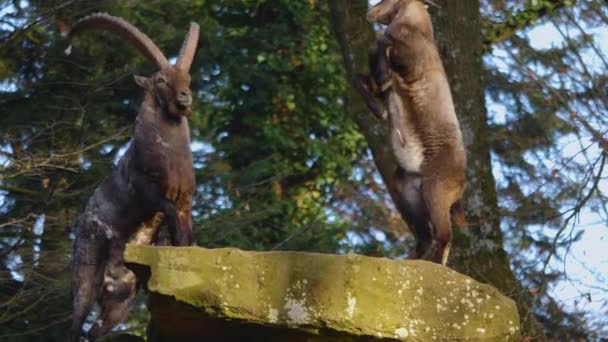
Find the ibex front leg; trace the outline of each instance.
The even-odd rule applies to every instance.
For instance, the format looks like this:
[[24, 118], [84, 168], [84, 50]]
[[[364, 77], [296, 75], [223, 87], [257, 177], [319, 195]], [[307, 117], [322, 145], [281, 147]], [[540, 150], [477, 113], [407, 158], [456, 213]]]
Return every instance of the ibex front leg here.
[[388, 57], [390, 50], [390, 41], [384, 35], [380, 35], [373, 46], [370, 48], [368, 56], [370, 75], [356, 74], [353, 81], [355, 87], [362, 96], [369, 109], [375, 116], [384, 121], [388, 118], [388, 113], [385, 104], [385, 92], [392, 86], [391, 73]]
[[172, 245], [177, 246], [188, 246], [192, 244], [192, 233], [190, 207], [187, 207], [187, 213], [182, 210], [178, 210], [175, 203], [169, 199], [161, 189], [161, 186], [156, 182], [147, 180], [146, 176], [139, 173], [133, 183], [141, 194], [141, 199], [144, 207], [150, 211], [163, 213], [168, 226]]
[[182, 209], [178, 209], [177, 216], [177, 222], [176, 231], [174, 232], [175, 240], [174, 245], [181, 246], [187, 246], [191, 245], [193, 240], [192, 231], [192, 217], [190, 205], [186, 208]]
[[175, 246], [190, 246], [192, 243], [192, 226], [190, 210], [185, 211], [177, 209], [175, 204], [164, 196], [159, 194], [159, 206], [158, 210], [165, 214], [165, 218], [167, 223], [172, 245]]
[[370, 49], [368, 58], [371, 77], [376, 84], [379, 95], [383, 97], [387, 90], [392, 87], [392, 72], [389, 61], [392, 44], [390, 40], [385, 34], [381, 34], [377, 38], [374, 46]]
[[183, 221], [184, 214], [176, 208], [175, 204], [171, 201], [163, 197], [161, 201], [161, 209], [165, 214], [165, 216], [169, 231], [171, 240], [171, 244], [174, 246], [188, 246], [192, 244], [192, 238], [191, 229], [185, 229]]
[[193, 240], [192, 231], [192, 202], [193, 194], [187, 190], [186, 192], [182, 192], [177, 195], [176, 203], [177, 215], [176, 225], [174, 235], [178, 246], [186, 246], [191, 245]]

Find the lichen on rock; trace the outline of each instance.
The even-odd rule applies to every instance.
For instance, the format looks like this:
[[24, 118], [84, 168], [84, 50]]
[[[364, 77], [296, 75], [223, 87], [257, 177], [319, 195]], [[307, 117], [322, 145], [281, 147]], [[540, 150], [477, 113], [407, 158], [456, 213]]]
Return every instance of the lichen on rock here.
[[148, 284], [149, 290], [191, 305], [214, 317], [280, 327], [287, 327], [317, 333], [332, 331], [354, 336], [364, 336], [416, 341], [481, 339], [512, 340], [519, 340], [519, 320], [515, 303], [490, 286], [482, 284], [440, 265], [424, 261], [402, 261], [368, 257], [353, 254], [337, 255], [291, 252], [247, 252], [232, 248], [212, 249], [196, 248], [151, 247], [128, 245], [125, 255], [127, 261], [150, 267], [151, 274]]

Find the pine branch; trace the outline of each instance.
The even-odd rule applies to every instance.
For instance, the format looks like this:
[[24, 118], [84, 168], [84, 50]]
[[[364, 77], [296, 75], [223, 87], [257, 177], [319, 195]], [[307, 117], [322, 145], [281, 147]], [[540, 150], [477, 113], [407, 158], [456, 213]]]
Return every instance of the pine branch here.
[[26, 195], [36, 196], [41, 194], [40, 192], [34, 191], [29, 189], [11, 186], [5, 185], [0, 185], [0, 190], [9, 192], [13, 193], [17, 193], [21, 194]]
[[493, 45], [500, 43], [507, 40], [513, 36], [519, 31], [531, 25], [541, 18], [550, 15], [559, 9], [568, 6], [574, 5], [577, 0], [530, 0], [523, 10], [513, 12], [508, 14], [508, 19], [500, 23], [488, 22], [483, 23], [484, 51], [490, 51]]

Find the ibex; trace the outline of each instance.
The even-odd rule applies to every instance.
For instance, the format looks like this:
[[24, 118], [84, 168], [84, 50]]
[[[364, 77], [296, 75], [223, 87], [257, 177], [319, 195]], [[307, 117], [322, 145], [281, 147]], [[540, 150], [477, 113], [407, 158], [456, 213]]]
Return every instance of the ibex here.
[[448, 257], [452, 234], [450, 215], [461, 224], [464, 220], [461, 202], [466, 180], [466, 153], [447, 78], [437, 49], [434, 42], [432, 23], [423, 0], [384, 0], [368, 10], [367, 21], [388, 25], [387, 29], [377, 40], [369, 55], [371, 77], [359, 75], [355, 77], [355, 85], [362, 95], [370, 110], [382, 120], [388, 119], [390, 130], [390, 141], [398, 166], [389, 189], [399, 208], [403, 211], [416, 239], [415, 257], [427, 259], [445, 265]]
[[77, 21], [68, 33], [68, 39], [86, 29], [100, 29], [114, 32], [138, 49], [157, 67], [158, 71], [149, 78], [135, 76], [135, 81], [143, 90], [143, 97], [136, 120], [132, 143], [112, 174], [101, 183], [89, 200], [84, 211], [77, 220], [73, 245], [72, 270], [72, 290], [74, 305], [73, 321], [70, 334], [72, 341], [78, 341], [82, 333], [82, 326], [94, 303], [99, 302], [101, 311], [88, 336], [94, 340], [106, 334], [116, 325], [125, 319], [136, 292], [135, 275], [124, 266], [123, 253], [127, 242], [150, 244], [156, 241], [160, 223], [166, 219], [173, 245], [187, 246], [192, 243], [191, 201], [195, 190], [195, 178], [190, 143], [188, 119], [192, 113], [191, 108], [192, 100], [189, 71], [197, 46], [200, 27], [195, 23], [191, 23], [175, 65], [171, 65], [157, 46], [144, 34], [135, 27], [122, 19], [99, 12]]

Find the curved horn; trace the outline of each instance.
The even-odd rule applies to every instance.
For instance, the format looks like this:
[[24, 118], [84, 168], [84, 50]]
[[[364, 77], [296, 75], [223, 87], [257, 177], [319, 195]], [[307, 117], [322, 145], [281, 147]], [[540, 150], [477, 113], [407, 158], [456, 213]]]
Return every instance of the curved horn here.
[[123, 19], [118, 17], [112, 16], [106, 13], [95, 13], [79, 20], [73, 25], [68, 34], [68, 39], [70, 39], [79, 32], [88, 29], [104, 29], [115, 33], [127, 40], [138, 49], [153, 63], [160, 69], [164, 68], [169, 64], [165, 56], [152, 40], [146, 35], [140, 31], [134, 26]]
[[192, 63], [198, 42], [199, 34], [199, 26], [197, 23], [191, 22], [189, 30], [184, 40], [175, 66], [180, 69], [184, 71], [188, 72]]

